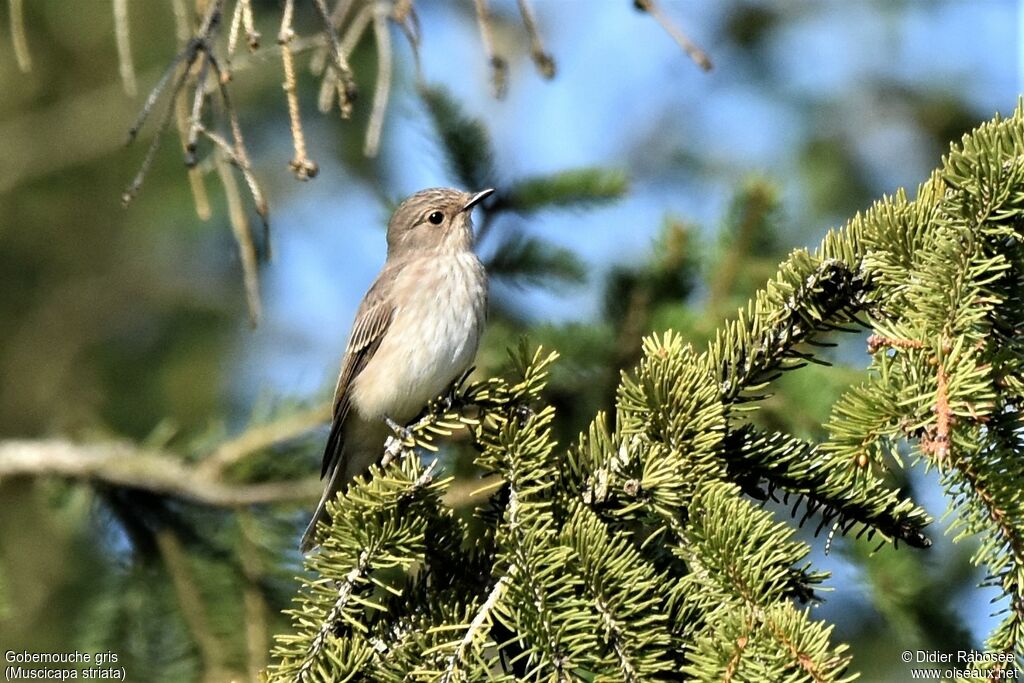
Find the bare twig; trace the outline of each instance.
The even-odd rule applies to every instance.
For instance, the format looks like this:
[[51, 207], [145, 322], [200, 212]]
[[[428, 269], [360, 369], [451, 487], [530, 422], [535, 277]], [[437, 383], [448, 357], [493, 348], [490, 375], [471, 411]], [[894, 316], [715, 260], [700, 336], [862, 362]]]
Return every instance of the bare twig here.
[[254, 20], [251, 4], [251, 0], [239, 0], [242, 4], [242, 17], [243, 25], [246, 31], [247, 41], [248, 48], [251, 52], [257, 50], [260, 44], [261, 34], [255, 29]]
[[23, 4], [22, 0], [9, 0], [10, 28], [13, 47], [17, 64], [20, 70], [27, 73], [31, 70], [32, 64], [31, 55], [29, 51], [25, 30], [24, 21]]
[[240, 29], [244, 27], [246, 34], [248, 49], [252, 52], [259, 48], [261, 34], [255, 30], [253, 15], [251, 5], [251, 0], [237, 0], [230, 28], [228, 42], [228, 59], [234, 54]]
[[424, 83], [420, 53], [420, 27], [419, 18], [412, 0], [396, 0], [392, 13], [392, 18], [400, 28], [408, 41], [413, 54], [416, 82], [419, 87]]
[[137, 91], [135, 72], [131, 53], [128, 16], [127, 0], [113, 0], [113, 9], [115, 36], [119, 62], [119, 70], [124, 89], [129, 96], [134, 97]]
[[639, 10], [649, 13], [677, 43], [699, 67], [705, 71], [710, 71], [714, 67], [709, 57], [703, 50], [690, 40], [688, 36], [665, 15], [655, 0], [634, 0], [634, 6]]
[[[184, 67], [172, 86], [171, 97], [165, 115], [161, 117], [152, 141], [136, 175], [122, 195], [122, 202], [126, 207], [134, 198], [140, 189], [151, 167], [158, 149], [172, 117], [175, 106], [175, 101], [183, 86], [188, 74], [188, 68]], [[148, 114], [150, 108], [172, 72], [169, 71], [151, 94], [139, 118], [129, 133], [129, 143], [134, 140]], [[171, 67], [176, 70], [181, 60], [177, 60]]]
[[378, 4], [374, 6], [373, 23], [374, 34], [377, 46], [378, 62], [378, 76], [376, 81], [371, 114], [368, 122], [364, 146], [364, 154], [368, 157], [374, 157], [378, 154], [381, 134], [391, 86], [392, 72], [392, 51], [389, 28], [387, 24], [387, 7]]
[[148, 117], [154, 105], [176, 72], [181, 68], [170, 92], [170, 100], [166, 111], [159, 122], [156, 133], [139, 170], [132, 182], [122, 196], [123, 203], [127, 205], [135, 196], [140, 188], [151, 166], [157, 150], [168, 127], [175, 108], [175, 100], [184, 86], [191, 68], [200, 54], [204, 54], [211, 66], [215, 66], [209, 43], [220, 19], [223, 0], [211, 0], [198, 31], [177, 54], [157, 84], [151, 91], [141, 111], [129, 132], [129, 143], [135, 139]]
[[269, 234], [268, 209], [261, 190], [252, 171], [247, 155], [244, 153], [244, 149], [233, 146], [219, 134], [201, 127], [199, 132], [212, 142], [216, 147], [222, 151], [229, 162], [240, 169], [254, 203], [257, 212], [261, 217], [264, 229], [264, 245], [265, 253], [269, 254], [270, 249]]
[[218, 150], [214, 153], [215, 165], [225, 191], [228, 207], [229, 220], [239, 253], [239, 257], [243, 270], [243, 279], [251, 326], [257, 327], [262, 315], [257, 251], [252, 237], [251, 228], [243, 206], [237, 183], [222, 151]]
[[366, 5], [357, 12], [351, 23], [345, 31], [338, 45], [341, 55], [347, 60], [355, 49], [359, 42], [365, 34], [366, 30], [374, 16], [375, 7], [372, 5]]
[[552, 79], [557, 71], [553, 57], [544, 48], [531, 7], [528, 0], [518, 0], [519, 9], [531, 43], [531, 56], [538, 70], [545, 79]]
[[26, 476], [54, 476], [87, 481], [99, 481], [116, 486], [144, 490], [158, 495], [174, 497], [213, 507], [234, 507], [296, 501], [309, 501], [317, 499], [322, 491], [322, 484], [316, 476], [296, 480], [251, 484], [233, 484], [203, 472], [199, 467], [187, 465], [178, 457], [164, 452], [144, 449], [122, 442], [95, 444], [79, 444], [61, 439], [45, 440], [14, 440], [0, 441], [0, 478]]
[[189, 14], [184, 0], [171, 0], [173, 15], [174, 13], [176, 35], [179, 45], [183, 46], [189, 40], [191, 32], [189, 28], [188, 19]]
[[357, 90], [352, 71], [348, 63], [347, 58], [340, 48], [337, 36], [324, 0], [313, 0], [314, 5], [324, 24], [324, 31], [328, 40], [328, 45], [332, 59], [332, 64], [337, 71], [340, 85], [339, 90], [339, 101], [342, 117], [347, 118], [351, 115], [353, 103], [357, 94]]
[[338, 0], [330, 15], [330, 22], [332, 26], [336, 28], [341, 26], [347, 16], [348, 12], [355, 3], [354, 0]]
[[187, 167], [192, 168], [197, 164], [196, 153], [199, 131], [202, 126], [202, 113], [206, 97], [206, 85], [209, 72], [209, 59], [204, 55], [200, 55], [199, 68], [196, 79], [195, 88], [185, 145], [185, 162]]
[[504, 97], [507, 91], [508, 69], [507, 61], [501, 56], [496, 53], [495, 49], [490, 15], [486, 0], [475, 0], [476, 15], [482, 42], [492, 70], [492, 83], [494, 96], [499, 99]]
[[[202, 173], [198, 167], [186, 169], [197, 215], [203, 221], [210, 219], [211, 211], [209, 201], [204, 182]], [[185, 96], [183, 92], [176, 97], [175, 116], [184, 154], [188, 155], [188, 139], [190, 128], [188, 117], [188, 112], [185, 102]]]
[[244, 4], [246, 0], [236, 0], [235, 8], [232, 17], [228, 34], [227, 53], [227, 59], [229, 63], [232, 56], [233, 56], [237, 46], [237, 39], [240, 33], [244, 9]]
[[308, 157], [304, 133], [301, 122], [293, 55], [291, 49], [291, 43], [295, 36], [292, 26], [294, 9], [294, 0], [285, 0], [280, 31], [277, 40], [282, 49], [281, 55], [285, 78], [283, 85], [286, 96], [294, 152], [294, 156], [289, 165], [296, 177], [301, 180], [307, 180], [316, 176], [318, 172], [318, 165]]
[[[364, 5], [354, 16], [338, 44], [338, 48], [343, 59], [347, 60], [364, 34], [373, 17], [374, 9], [373, 5]], [[344, 108], [341, 104], [345, 96], [340, 77], [336, 69], [325, 69], [318, 99], [318, 108], [323, 114], [331, 109], [336, 97], [343, 117], [345, 116]]]

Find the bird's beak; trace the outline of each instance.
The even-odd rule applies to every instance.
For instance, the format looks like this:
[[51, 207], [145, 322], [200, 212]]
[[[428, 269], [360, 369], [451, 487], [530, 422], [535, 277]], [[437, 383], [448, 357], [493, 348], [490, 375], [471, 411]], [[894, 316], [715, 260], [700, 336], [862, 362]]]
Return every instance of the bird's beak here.
[[462, 209], [463, 212], [468, 211], [480, 202], [495, 192], [494, 188], [489, 188], [473, 194]]

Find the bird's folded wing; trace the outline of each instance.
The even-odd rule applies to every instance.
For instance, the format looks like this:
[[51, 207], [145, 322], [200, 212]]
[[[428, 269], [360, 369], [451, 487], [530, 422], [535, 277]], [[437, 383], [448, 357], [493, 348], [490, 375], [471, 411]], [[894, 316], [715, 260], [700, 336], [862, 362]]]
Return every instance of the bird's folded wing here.
[[379, 278], [363, 300], [357, 313], [335, 389], [333, 417], [330, 433], [323, 457], [321, 478], [338, 466], [342, 453], [342, 429], [350, 409], [351, 399], [350, 391], [352, 383], [378, 348], [390, 324], [394, 309], [387, 294], [386, 280]]

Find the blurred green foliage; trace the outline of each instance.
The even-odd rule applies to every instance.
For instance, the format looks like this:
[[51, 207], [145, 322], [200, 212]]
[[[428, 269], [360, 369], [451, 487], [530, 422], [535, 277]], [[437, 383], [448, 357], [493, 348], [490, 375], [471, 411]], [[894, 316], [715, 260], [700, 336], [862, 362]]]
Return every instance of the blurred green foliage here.
[[[32, 72], [19, 73], [6, 41], [0, 47], [0, 320], [0, 436], [21, 438], [128, 439], [193, 455], [244, 423], [296, 409], [283, 398], [264, 412], [238, 399], [232, 388], [232, 359], [248, 340], [243, 292], [223, 198], [210, 182], [213, 219], [203, 223], [196, 216], [173, 133], [158, 156], [145, 189], [127, 212], [120, 207], [120, 194], [144, 151], [121, 146], [140, 101], [122, 94], [108, 9], [36, 0], [24, 3]], [[660, 135], [629, 137], [638, 157], [668, 155], [660, 176], [683, 194], [724, 172], [733, 186], [718, 223], [701, 224], [671, 211], [645, 230], [658, 236], [644, 255], [598, 265], [528, 229], [522, 220], [552, 206], [588, 207], [612, 202], [628, 191], [627, 169], [577, 168], [537, 177], [504, 177], [487, 140], [506, 133], [483, 125], [438, 88], [421, 92], [452, 178], [471, 189], [494, 185], [501, 190], [484, 222], [494, 276], [517, 287], [502, 290], [478, 362], [480, 375], [493, 372], [521, 335], [562, 353], [545, 395], [559, 413], [557, 441], [565, 444], [613, 399], [620, 372], [636, 363], [643, 335], [672, 328], [699, 345], [771, 275], [790, 247], [815, 239], [828, 221], [853, 214], [884, 189], [858, 150], [858, 133], [842, 115], [849, 101], [899, 104], [899, 112], [934, 157], [990, 111], [979, 112], [954, 82], [941, 89], [871, 74], [848, 82], [845, 98], [826, 92], [800, 103], [804, 126], [794, 143], [799, 166], [792, 180], [723, 171], [692, 146], [673, 149]], [[279, 611], [288, 605], [299, 564], [293, 541], [307, 511], [286, 505], [241, 517], [130, 491], [21, 479], [0, 481], [0, 646], [44, 650], [111, 649], [119, 653], [131, 679], [179, 681], [210, 675], [210, 647], [219, 673], [245, 674], [267, 649], [246, 645], [247, 596], [257, 595], [267, 622], [261, 636], [288, 628]], [[878, 680], [894, 675], [895, 652], [921, 642], [939, 648], [965, 642], [963, 616], [939, 609], [977, 578], [960, 552], [925, 561], [901, 551], [868, 556], [872, 545], [840, 542], [844, 555], [862, 569], [864, 600], [837, 616], [858, 668]], [[713, 41], [757, 92], [782, 88], [786, 77], [770, 55], [811, 8], [801, 2], [785, 6], [745, 1], [727, 3]], [[303, 186], [286, 185], [287, 130], [276, 59], [259, 60], [232, 84], [254, 147], [257, 172], [284, 203], [301, 201]], [[784, 378], [757, 417], [758, 424], [812, 437], [841, 389], [862, 375], [863, 340], [846, 337], [827, 356], [838, 365], [826, 373], [813, 366]], [[153, 84], [176, 48], [170, 5], [131, 4], [133, 54], [142, 90]], [[368, 107], [357, 105], [354, 122], [324, 118], [321, 154], [388, 197], [387, 162], [366, 160], [360, 148]], [[267, 480], [314, 469], [320, 444], [316, 435], [270, 448], [232, 473], [240, 479]], [[595, 317], [562, 325], [529, 316], [529, 293], [539, 287], [561, 293], [572, 287], [593, 289], [602, 304]], [[197, 592], [212, 643], [197, 642], [196, 624], [174, 583], [184, 576]], [[371, 93], [376, 53], [363, 44], [352, 57], [363, 93]], [[279, 2], [254, 2], [263, 36], [275, 36]], [[456, 443], [448, 454], [458, 475], [472, 474], [468, 447]], [[315, 81], [304, 72], [300, 77], [301, 106], [315, 117]], [[171, 530], [185, 560], [174, 570], [159, 545]], [[795, 211], [779, 190], [794, 185], [807, 200], [807, 211]], [[897, 15], [910, 10], [903, 4], [872, 9]], [[299, 31], [313, 24], [304, 14]]]

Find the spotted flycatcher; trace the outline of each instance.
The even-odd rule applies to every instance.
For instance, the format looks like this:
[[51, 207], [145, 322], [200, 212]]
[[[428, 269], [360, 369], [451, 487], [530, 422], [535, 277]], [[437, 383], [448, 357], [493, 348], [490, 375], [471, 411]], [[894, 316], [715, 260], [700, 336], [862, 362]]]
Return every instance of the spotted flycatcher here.
[[387, 419], [402, 425], [417, 415], [428, 401], [438, 396], [469, 367], [475, 355], [485, 321], [487, 298], [487, 276], [473, 249], [471, 209], [494, 191], [489, 189], [472, 194], [450, 189], [427, 189], [413, 195], [401, 203], [389, 221], [387, 232], [387, 256], [384, 266], [360, 304], [350, 334], [334, 396], [333, 420], [323, 458], [321, 477], [328, 477], [324, 492], [300, 543], [303, 553], [314, 547], [318, 523], [330, 521], [325, 504], [354, 478], [383, 456], [383, 445], [389, 430]]

